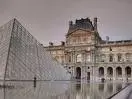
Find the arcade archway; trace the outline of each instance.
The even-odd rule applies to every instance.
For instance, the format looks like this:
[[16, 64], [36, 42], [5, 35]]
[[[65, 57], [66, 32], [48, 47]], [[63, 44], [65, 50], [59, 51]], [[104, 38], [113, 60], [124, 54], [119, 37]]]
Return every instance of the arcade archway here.
[[99, 77], [104, 76], [104, 69], [105, 68], [101, 67], [99, 69], [99, 76], [101, 76]]
[[81, 79], [81, 69], [82, 68], [78, 67], [76, 69], [76, 79]]
[[116, 75], [117, 77], [121, 77], [122, 75], [122, 68], [121, 67], [117, 67], [116, 70]]
[[128, 65], [125, 69], [126, 78], [127, 77], [131, 77], [131, 69]]

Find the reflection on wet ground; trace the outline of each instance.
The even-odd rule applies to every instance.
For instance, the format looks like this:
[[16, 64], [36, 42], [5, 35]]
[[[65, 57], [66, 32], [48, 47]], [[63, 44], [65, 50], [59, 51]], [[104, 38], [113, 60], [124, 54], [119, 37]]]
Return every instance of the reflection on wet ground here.
[[114, 82], [96, 83], [85, 83], [69, 81], [37, 81], [36, 83], [36, 87], [34, 87], [34, 85], [32, 81], [7, 81], [5, 84], [7, 85], [3, 87], [0, 87], [0, 99], [106, 99], [112, 95], [120, 90], [128, 84], [129, 83], [118, 82]]

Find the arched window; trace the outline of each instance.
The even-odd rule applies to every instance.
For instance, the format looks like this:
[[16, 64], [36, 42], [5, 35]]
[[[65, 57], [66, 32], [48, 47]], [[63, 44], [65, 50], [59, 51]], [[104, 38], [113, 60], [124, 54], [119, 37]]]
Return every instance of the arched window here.
[[105, 68], [101, 67], [99, 69], [99, 76], [104, 76], [104, 69]]
[[59, 61], [59, 56], [55, 56], [55, 60]]
[[102, 54], [101, 57], [101, 62], [105, 62], [105, 58], [106, 58], [104, 54]]
[[100, 60], [100, 56], [98, 55], [96, 55], [96, 62], [99, 62]]
[[112, 51], [112, 48], [110, 46], [109, 50]]
[[68, 53], [66, 55], [66, 61], [70, 63], [72, 60], [71, 59], [71, 55], [72, 54]]
[[76, 58], [77, 63], [78, 62], [82, 62], [82, 55], [80, 54], [78, 54]]
[[122, 68], [121, 67], [117, 67], [116, 70], [116, 75], [118, 76], [122, 76]]
[[86, 57], [86, 61], [89, 62], [90, 62], [90, 54], [87, 54]]
[[127, 77], [131, 77], [131, 69], [128, 65], [125, 69], [125, 73]]
[[81, 39], [82, 38], [78, 37], [78, 43], [81, 43]]
[[108, 76], [113, 76], [113, 68], [112, 67], [108, 67], [107, 70]]
[[71, 55], [67, 55], [67, 61], [70, 62], [71, 62]]
[[64, 63], [64, 56], [61, 56], [61, 63]]
[[73, 42], [74, 43], [76, 43], [76, 39], [74, 37]]
[[120, 62], [121, 62], [122, 56], [121, 54], [117, 54], [117, 61]]
[[84, 39], [83, 37], [83, 42], [86, 42], [87, 40], [86, 36]]
[[78, 67], [76, 69], [76, 79], [81, 79], [81, 69], [82, 68]]
[[113, 54], [110, 54], [109, 57], [109, 62], [113, 62]]
[[131, 57], [132, 55], [130, 53], [126, 53], [126, 61], [131, 61]]

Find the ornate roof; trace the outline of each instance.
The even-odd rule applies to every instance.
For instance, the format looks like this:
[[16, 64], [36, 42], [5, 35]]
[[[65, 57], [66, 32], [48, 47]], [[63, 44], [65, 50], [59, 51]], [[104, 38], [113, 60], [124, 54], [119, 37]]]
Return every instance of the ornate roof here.
[[72, 21], [69, 22], [69, 29], [67, 35], [71, 34], [72, 32], [78, 29], [82, 29], [87, 30], [94, 31], [94, 25], [93, 25], [91, 20], [88, 18], [84, 18], [86, 19], [80, 18], [82, 19], [77, 20], [77, 18], [74, 25]]

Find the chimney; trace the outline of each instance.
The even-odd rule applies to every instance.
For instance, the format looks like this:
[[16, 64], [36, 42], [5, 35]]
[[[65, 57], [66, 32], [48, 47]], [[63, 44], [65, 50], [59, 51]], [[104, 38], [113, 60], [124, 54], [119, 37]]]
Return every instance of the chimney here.
[[106, 36], [106, 42], [107, 44], [109, 40], [109, 36]]
[[49, 46], [53, 46], [53, 43], [51, 42], [49, 42]]
[[69, 21], [69, 29], [73, 24], [73, 22], [71, 21]]
[[63, 41], [61, 41], [61, 45], [64, 46], [65, 44], [65, 42]]
[[95, 17], [94, 20], [94, 31], [98, 32], [97, 31], [97, 17]]
[[40, 45], [43, 46], [43, 44]]

